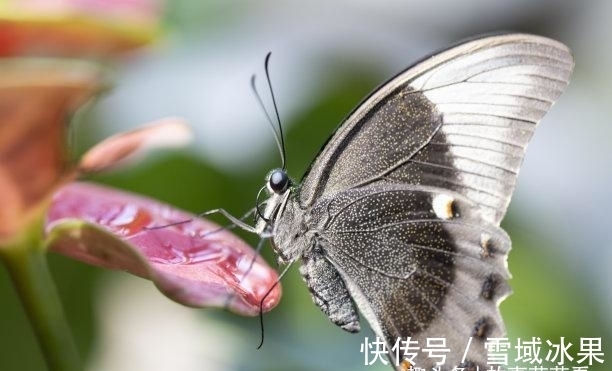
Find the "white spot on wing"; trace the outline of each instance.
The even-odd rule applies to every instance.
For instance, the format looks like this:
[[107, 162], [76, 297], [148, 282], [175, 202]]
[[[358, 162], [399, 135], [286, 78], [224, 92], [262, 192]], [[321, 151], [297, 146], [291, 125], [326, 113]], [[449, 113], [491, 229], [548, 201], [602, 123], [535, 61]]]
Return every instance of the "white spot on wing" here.
[[492, 253], [491, 248], [491, 237], [490, 235], [486, 233], [482, 233], [481, 236], [480, 244], [481, 248], [481, 258], [486, 258], [490, 257]]
[[444, 219], [449, 219], [453, 217], [453, 206], [454, 198], [446, 194], [439, 194], [433, 197], [432, 206], [433, 210], [437, 217]]

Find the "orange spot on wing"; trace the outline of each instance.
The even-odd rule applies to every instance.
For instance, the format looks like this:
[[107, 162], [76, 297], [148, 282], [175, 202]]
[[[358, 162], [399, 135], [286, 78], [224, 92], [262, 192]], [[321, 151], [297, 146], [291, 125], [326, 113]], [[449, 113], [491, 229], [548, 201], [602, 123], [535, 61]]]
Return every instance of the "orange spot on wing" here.
[[400, 370], [404, 371], [408, 371], [409, 370], [414, 366], [411, 362], [406, 359], [405, 359], [401, 362], [400, 366]]

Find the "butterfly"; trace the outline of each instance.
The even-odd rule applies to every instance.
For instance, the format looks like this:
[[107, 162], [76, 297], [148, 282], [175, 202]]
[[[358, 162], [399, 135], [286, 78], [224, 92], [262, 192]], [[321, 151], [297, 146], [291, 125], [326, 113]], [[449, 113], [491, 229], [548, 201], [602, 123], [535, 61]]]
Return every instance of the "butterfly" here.
[[[484, 369], [487, 362], [484, 344], [487, 338], [504, 337], [505, 330], [498, 306], [509, 294], [507, 258], [512, 243], [500, 225], [510, 201], [527, 145], [538, 123], [568, 85], [574, 64], [571, 52], [565, 45], [551, 39], [527, 34], [504, 34], [473, 39], [423, 59], [386, 82], [365, 99], [340, 125], [322, 148], [299, 184], [294, 184], [284, 168], [273, 170], [266, 179], [268, 197], [263, 213], [259, 213], [256, 230], [263, 236], [269, 236], [280, 264], [300, 262], [300, 272], [312, 295], [313, 301], [334, 324], [349, 332], [360, 331], [360, 312], [380, 339], [384, 339], [390, 362], [396, 370], [408, 370], [411, 366], [429, 369], [442, 365], [442, 370], [459, 366], [467, 370]], [[432, 357], [423, 351], [429, 339], [444, 339], [445, 357]], [[399, 351], [402, 344], [418, 344], [422, 351], [414, 353]]]

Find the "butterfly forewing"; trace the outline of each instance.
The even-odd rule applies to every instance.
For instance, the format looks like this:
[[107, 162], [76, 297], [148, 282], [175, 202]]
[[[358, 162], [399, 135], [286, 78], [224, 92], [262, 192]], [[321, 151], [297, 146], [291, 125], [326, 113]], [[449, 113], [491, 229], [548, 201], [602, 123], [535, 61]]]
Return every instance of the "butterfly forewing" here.
[[573, 59], [567, 47], [553, 40], [531, 35], [511, 34], [474, 40], [433, 56], [408, 69], [385, 84], [357, 108], [339, 128], [320, 153], [303, 180], [299, 197], [302, 206], [312, 205], [319, 197], [366, 183], [387, 181], [436, 186], [461, 193], [481, 206], [483, 216], [498, 224], [504, 215], [516, 182], [516, 177], [528, 143], [536, 125], [567, 85], [573, 66]]
[[[567, 85], [574, 64], [568, 48], [553, 40], [525, 34], [510, 34], [473, 40], [428, 58], [401, 73], [372, 94], [341, 125], [318, 155], [295, 195], [289, 199], [286, 210], [275, 222], [274, 247], [286, 256], [301, 257], [304, 264], [301, 271], [317, 303], [333, 322], [351, 331], [358, 329], [355, 312], [351, 306], [337, 304], [353, 300], [377, 334], [387, 342], [390, 358], [400, 370], [412, 364], [425, 368], [434, 367], [441, 358], [432, 358], [422, 351], [411, 361], [401, 351], [396, 355], [392, 350], [394, 344], [409, 337], [424, 349], [429, 338], [444, 338], [448, 349], [443, 370], [460, 364], [485, 366], [486, 358], [483, 342], [488, 337], [500, 337], [506, 332], [497, 305], [509, 292], [506, 260], [511, 242], [499, 225], [506, 211], [527, 144], [538, 122]], [[335, 282], [322, 282], [323, 273]], [[470, 337], [475, 339], [466, 353]]]

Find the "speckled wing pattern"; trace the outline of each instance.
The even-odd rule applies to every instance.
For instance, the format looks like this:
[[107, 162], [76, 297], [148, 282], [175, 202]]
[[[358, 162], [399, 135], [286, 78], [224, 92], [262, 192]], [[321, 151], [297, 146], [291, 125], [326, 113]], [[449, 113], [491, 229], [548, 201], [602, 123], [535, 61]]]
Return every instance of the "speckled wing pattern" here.
[[[444, 338], [448, 352], [442, 369], [451, 369], [463, 362], [464, 368], [486, 365], [485, 338], [504, 336], [505, 330], [497, 304], [510, 293], [506, 260], [511, 241], [499, 225], [507, 209], [527, 145], [537, 124], [567, 85], [573, 68], [573, 58], [565, 45], [550, 39], [526, 34], [508, 34], [471, 40], [425, 59], [391, 79], [372, 94], [343, 122], [321, 151], [305, 176], [295, 200], [306, 215], [323, 255], [339, 273], [355, 303], [377, 335], [386, 340], [390, 358], [398, 370], [407, 369], [410, 364], [429, 369], [442, 360], [423, 352], [429, 338]], [[404, 340], [418, 341], [417, 355], [404, 354], [404, 348], [392, 350], [398, 339]], [[464, 359], [470, 336], [472, 341]]]

